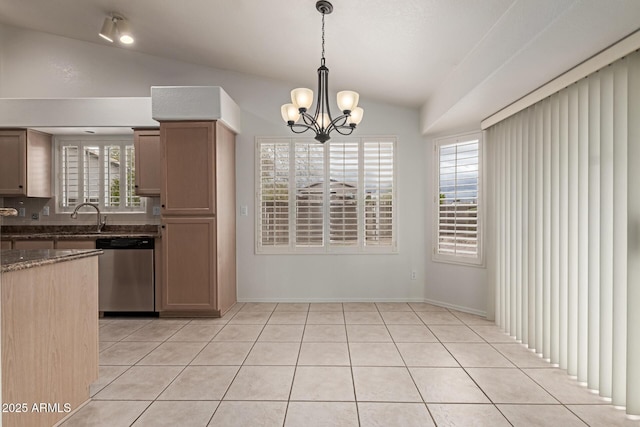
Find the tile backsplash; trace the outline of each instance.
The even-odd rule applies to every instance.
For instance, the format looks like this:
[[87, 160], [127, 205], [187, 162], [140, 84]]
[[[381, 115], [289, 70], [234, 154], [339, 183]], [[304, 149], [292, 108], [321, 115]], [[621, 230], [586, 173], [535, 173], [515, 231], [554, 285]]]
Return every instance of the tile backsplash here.
[[[24, 209], [24, 217], [8, 217], [4, 219], [3, 225], [77, 225], [94, 224], [96, 221], [96, 215], [94, 210], [82, 210], [78, 216], [77, 220], [71, 220], [69, 212], [59, 213], [56, 212], [56, 205], [55, 198], [49, 198], [5, 197], [0, 199], [0, 207], [11, 207], [19, 210]], [[118, 213], [102, 212], [102, 215], [107, 215], [107, 224], [160, 224], [160, 216], [153, 214], [153, 208], [160, 205], [160, 201], [158, 197], [147, 197], [146, 213]], [[49, 215], [45, 215], [48, 211]]]

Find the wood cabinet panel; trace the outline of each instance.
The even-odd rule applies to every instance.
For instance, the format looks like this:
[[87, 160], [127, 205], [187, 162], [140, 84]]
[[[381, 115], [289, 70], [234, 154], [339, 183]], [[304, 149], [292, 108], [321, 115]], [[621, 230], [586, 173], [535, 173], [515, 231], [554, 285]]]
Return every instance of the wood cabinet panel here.
[[[25, 413], [2, 413], [2, 426], [51, 426], [66, 416], [63, 405], [68, 403], [72, 412], [89, 399], [89, 385], [98, 379], [98, 257], [85, 258], [3, 273], [1, 298], [2, 310], [1, 350], [2, 356], [2, 401], [9, 403], [28, 403], [30, 409]], [[59, 411], [31, 411], [31, 405], [41, 402], [60, 405]]]
[[162, 242], [162, 278], [163, 282], [162, 297], [162, 310], [181, 311], [191, 310], [215, 312], [217, 307], [215, 288], [216, 269], [215, 218], [211, 217], [178, 217], [163, 219]]
[[134, 132], [135, 167], [135, 194], [142, 196], [160, 196], [161, 176], [161, 159], [160, 130], [136, 130]]
[[13, 244], [13, 249], [54, 249], [54, 240], [16, 240]]
[[12, 242], [8, 240], [6, 241], [0, 241], [0, 249], [12, 249]]
[[51, 135], [31, 130], [0, 130], [0, 196], [16, 196], [39, 197], [47, 198], [52, 196], [51, 174], [52, 162], [52, 139]]
[[10, 196], [13, 195], [24, 195], [26, 188], [26, 131], [20, 130], [5, 130], [0, 132], [0, 195]]
[[95, 249], [95, 240], [89, 240], [83, 239], [85, 240], [58, 240], [55, 244], [55, 249]]
[[214, 144], [215, 134], [214, 122], [171, 122], [161, 123], [162, 173], [161, 207], [163, 215], [215, 215], [215, 148]]

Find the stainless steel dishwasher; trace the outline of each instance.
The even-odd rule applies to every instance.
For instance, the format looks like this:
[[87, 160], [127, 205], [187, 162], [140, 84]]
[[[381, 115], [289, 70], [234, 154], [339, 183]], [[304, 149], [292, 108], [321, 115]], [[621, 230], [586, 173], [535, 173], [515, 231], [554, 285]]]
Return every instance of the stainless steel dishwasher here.
[[96, 240], [96, 249], [102, 249], [104, 253], [99, 258], [99, 312], [154, 312], [154, 238], [103, 238]]

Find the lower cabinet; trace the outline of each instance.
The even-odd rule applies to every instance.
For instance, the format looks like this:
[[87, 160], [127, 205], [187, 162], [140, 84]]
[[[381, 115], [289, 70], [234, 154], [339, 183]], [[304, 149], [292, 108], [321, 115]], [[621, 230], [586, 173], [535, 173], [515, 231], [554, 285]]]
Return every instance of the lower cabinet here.
[[162, 310], [161, 314], [166, 316], [187, 314], [192, 315], [217, 316], [221, 315], [217, 295], [217, 282], [216, 225], [216, 217], [182, 217], [174, 218], [164, 217], [163, 222], [162, 239]]
[[3, 241], [5, 240], [1, 241], [0, 242], [0, 249], [12, 249], [12, 242], [7, 240], [8, 241]]
[[13, 244], [13, 249], [54, 249], [54, 240], [15, 240]]
[[95, 240], [88, 240], [58, 240], [55, 245], [56, 249], [95, 249], [96, 245]]

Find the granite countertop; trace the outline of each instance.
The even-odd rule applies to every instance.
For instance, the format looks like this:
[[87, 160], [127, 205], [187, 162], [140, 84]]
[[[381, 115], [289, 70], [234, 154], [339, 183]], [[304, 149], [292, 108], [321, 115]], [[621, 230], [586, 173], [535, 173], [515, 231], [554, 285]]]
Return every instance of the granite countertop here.
[[0, 251], [0, 272], [4, 273], [8, 272], [21, 270], [39, 266], [99, 255], [104, 251], [91, 249], [83, 250], [29, 249], [31, 250], [4, 250]]
[[146, 237], [151, 238], [160, 237], [160, 230], [158, 225], [107, 225], [102, 232], [98, 233], [95, 225], [48, 225], [30, 226], [13, 225], [9, 226], [2, 226], [0, 237], [1, 240], [78, 240], [85, 239], [89, 240], [98, 238], [129, 237]]

